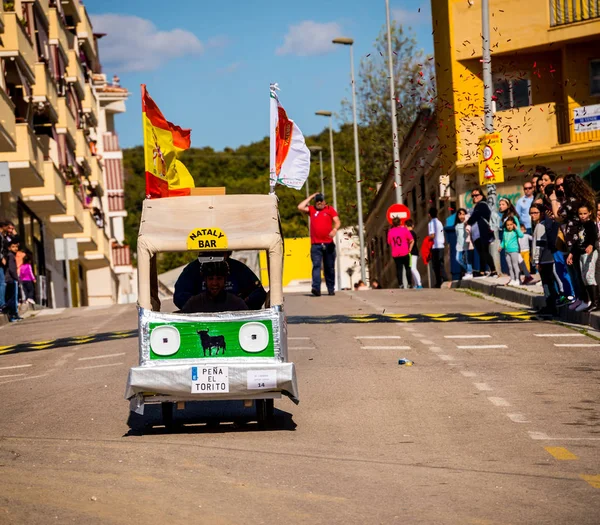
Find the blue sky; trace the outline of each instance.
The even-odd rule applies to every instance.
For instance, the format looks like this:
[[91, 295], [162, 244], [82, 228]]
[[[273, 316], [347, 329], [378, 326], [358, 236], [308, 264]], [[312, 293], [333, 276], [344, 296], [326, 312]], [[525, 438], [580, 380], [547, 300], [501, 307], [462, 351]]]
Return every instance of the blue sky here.
[[[236, 0], [211, 1], [202, 0], [86, 0], [86, 5], [96, 32], [108, 33], [100, 42], [100, 57], [109, 79], [115, 72], [131, 93], [127, 113], [118, 117], [117, 128], [122, 146], [129, 147], [142, 143], [139, 85], [145, 82], [150, 93], [168, 119], [180, 126], [192, 128], [192, 147], [210, 146], [217, 150], [238, 146], [260, 140], [268, 134], [269, 83], [276, 81], [280, 87], [280, 99], [290, 117], [296, 121], [305, 135], [318, 134], [327, 124], [327, 119], [313, 115], [319, 109], [339, 112], [341, 100], [350, 96], [349, 52], [347, 47], [331, 45], [331, 37], [342, 36], [353, 37], [356, 71], [361, 57], [371, 52], [375, 39], [385, 22], [385, 0], [305, 0], [301, 3]], [[433, 54], [430, 7], [425, 0], [389, 0], [393, 17], [413, 29], [420, 47]]]

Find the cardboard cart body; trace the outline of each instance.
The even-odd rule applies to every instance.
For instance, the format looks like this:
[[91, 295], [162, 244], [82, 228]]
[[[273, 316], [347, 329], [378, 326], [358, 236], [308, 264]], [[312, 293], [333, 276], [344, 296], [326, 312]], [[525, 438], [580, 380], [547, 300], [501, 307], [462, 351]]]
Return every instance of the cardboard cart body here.
[[[131, 403], [131, 409], [139, 414], [143, 413], [144, 402], [163, 402], [163, 418], [168, 425], [171, 417], [165, 408], [175, 402], [218, 400], [246, 400], [246, 405], [256, 404], [258, 421], [268, 418], [273, 409], [273, 399], [286, 395], [297, 403], [298, 394], [294, 364], [287, 361], [287, 329], [283, 306], [282, 277], [283, 249], [276, 195], [219, 195], [165, 198], [144, 201], [138, 239], [138, 263], [139, 365], [130, 369], [125, 396]], [[156, 254], [160, 252], [225, 250], [247, 250], [251, 249], [266, 250], [268, 254], [270, 288], [268, 296], [269, 307], [258, 310], [207, 314], [160, 313], [156, 264]]]

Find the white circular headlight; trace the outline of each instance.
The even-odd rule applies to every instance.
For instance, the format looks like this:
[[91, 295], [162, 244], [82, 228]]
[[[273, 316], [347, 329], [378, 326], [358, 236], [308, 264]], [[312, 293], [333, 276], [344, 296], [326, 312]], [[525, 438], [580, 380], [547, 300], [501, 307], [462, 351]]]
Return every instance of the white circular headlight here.
[[161, 326], [153, 329], [150, 338], [150, 343], [152, 351], [159, 356], [169, 356], [174, 354], [179, 350], [180, 344], [180, 335], [178, 330], [172, 326]]
[[269, 345], [269, 334], [268, 330], [264, 324], [256, 322], [250, 322], [245, 324], [240, 328], [239, 335], [239, 343], [241, 348], [245, 351], [251, 353], [258, 353], [263, 351]]

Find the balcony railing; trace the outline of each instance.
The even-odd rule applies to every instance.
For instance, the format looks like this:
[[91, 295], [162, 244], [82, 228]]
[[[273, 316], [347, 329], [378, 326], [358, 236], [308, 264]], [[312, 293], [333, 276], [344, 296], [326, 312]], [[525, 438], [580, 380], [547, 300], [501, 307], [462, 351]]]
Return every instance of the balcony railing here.
[[127, 245], [120, 246], [116, 244], [113, 244], [112, 248], [113, 266], [127, 266], [131, 265], [130, 247]]
[[5, 90], [0, 88], [0, 151], [15, 151], [16, 147], [16, 130], [15, 107], [10, 97], [6, 94]]
[[113, 193], [108, 195], [108, 204], [109, 212], [125, 211], [125, 204], [124, 193], [120, 193]]
[[58, 13], [56, 8], [49, 8], [49, 38], [51, 44], [58, 44], [68, 61], [68, 52], [74, 45], [74, 35], [67, 30], [62, 19]]
[[596, 0], [550, 0], [550, 23], [551, 27], [559, 26], [579, 22], [600, 18], [600, 3]]
[[103, 147], [105, 152], [113, 152], [120, 151], [118, 136], [116, 133], [107, 133], [103, 135]]

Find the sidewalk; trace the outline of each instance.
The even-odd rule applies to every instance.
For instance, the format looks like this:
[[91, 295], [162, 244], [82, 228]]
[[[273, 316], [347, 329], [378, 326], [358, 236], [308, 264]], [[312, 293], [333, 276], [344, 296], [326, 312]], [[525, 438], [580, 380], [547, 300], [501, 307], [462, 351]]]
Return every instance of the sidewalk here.
[[[494, 278], [487, 277], [468, 280], [453, 281], [449, 283], [449, 287], [454, 288], [470, 289], [494, 297], [520, 304], [533, 309], [537, 309], [542, 308], [545, 304], [542, 288], [534, 284], [530, 285], [512, 286], [507, 285], [508, 278], [504, 277]], [[563, 306], [558, 309], [558, 315], [555, 319], [567, 322], [589, 326], [596, 330], [600, 330], [600, 312], [577, 312], [570, 310], [567, 306]]]

